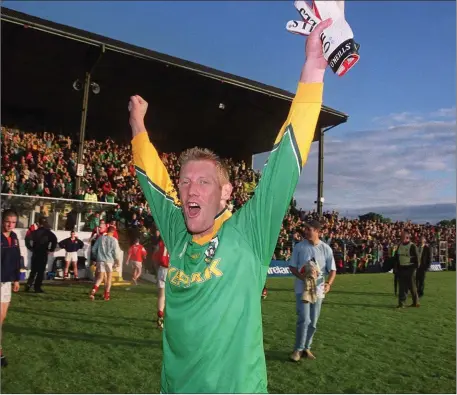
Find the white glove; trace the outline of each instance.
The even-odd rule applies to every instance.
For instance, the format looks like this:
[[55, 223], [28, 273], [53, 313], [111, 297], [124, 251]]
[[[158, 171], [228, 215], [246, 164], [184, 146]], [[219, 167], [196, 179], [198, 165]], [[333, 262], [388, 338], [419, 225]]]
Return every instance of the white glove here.
[[333, 20], [332, 25], [324, 30], [321, 36], [323, 47], [324, 56], [331, 68], [338, 76], [342, 76], [356, 64], [360, 57], [358, 53], [359, 45], [353, 39], [354, 35], [344, 16], [344, 1], [332, 0], [319, 0], [313, 1], [312, 8], [303, 0], [296, 0], [294, 4], [304, 21], [289, 21], [285, 28], [290, 32], [302, 35], [309, 35], [320, 22], [329, 18]]

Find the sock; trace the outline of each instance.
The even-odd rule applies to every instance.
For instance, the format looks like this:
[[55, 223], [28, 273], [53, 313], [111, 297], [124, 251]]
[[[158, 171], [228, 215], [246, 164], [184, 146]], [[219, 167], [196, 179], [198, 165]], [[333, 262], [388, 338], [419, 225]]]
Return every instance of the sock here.
[[94, 285], [92, 290], [92, 294], [95, 294], [98, 290], [99, 286], [95, 285]]
[[164, 314], [162, 310], [161, 312], [160, 309], [157, 313], [157, 315], [159, 318], [163, 318]]

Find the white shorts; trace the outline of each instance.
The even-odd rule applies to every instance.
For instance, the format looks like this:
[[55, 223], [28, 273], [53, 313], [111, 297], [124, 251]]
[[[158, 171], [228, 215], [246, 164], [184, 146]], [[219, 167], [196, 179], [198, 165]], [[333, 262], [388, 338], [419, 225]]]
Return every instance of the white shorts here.
[[78, 262], [78, 257], [77, 252], [66, 252], [65, 258], [65, 262]]
[[167, 276], [168, 270], [169, 269], [161, 266], [159, 266], [158, 270], [157, 283], [158, 287], [162, 289], [165, 288], [165, 284]]
[[141, 270], [142, 268], [142, 262], [135, 261], [131, 261], [132, 265], [133, 268], [137, 268]]
[[112, 262], [97, 262], [96, 267], [98, 272], [105, 273], [110, 273], [113, 271], [113, 267], [114, 263]]
[[10, 282], [2, 282], [1, 285], [1, 296], [0, 294], [1, 303], [9, 303], [11, 300], [12, 283]]

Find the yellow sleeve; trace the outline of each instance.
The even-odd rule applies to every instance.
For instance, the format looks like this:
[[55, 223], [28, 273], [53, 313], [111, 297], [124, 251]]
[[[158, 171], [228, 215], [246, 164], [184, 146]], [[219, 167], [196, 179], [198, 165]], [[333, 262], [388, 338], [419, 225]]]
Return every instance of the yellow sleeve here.
[[246, 238], [250, 243], [263, 265], [269, 265], [276, 246], [283, 219], [291, 201], [303, 167], [307, 160], [312, 141], [314, 136], [322, 103], [323, 83], [307, 84], [300, 83], [286, 120], [279, 132], [267, 162], [262, 172], [262, 176], [253, 196], [234, 216], [240, 229], [244, 231]]
[[136, 173], [146, 199], [148, 203], [157, 226], [167, 247], [171, 251], [173, 248], [176, 234], [186, 229], [184, 219], [176, 191], [165, 166], [161, 160], [155, 148], [149, 140], [147, 132], [142, 132], [132, 139], [133, 154]]

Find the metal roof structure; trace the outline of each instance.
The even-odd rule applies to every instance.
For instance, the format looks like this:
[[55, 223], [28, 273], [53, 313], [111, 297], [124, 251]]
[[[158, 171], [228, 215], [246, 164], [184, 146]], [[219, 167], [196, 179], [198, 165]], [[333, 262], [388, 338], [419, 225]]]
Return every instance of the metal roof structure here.
[[[160, 151], [177, 152], [196, 145], [212, 148], [222, 156], [244, 159], [254, 154], [270, 150], [279, 129], [287, 116], [293, 93], [191, 62], [88, 32], [42, 19], [3, 7], [1, 11], [2, 47], [2, 123], [33, 126], [51, 131], [76, 135], [79, 131], [81, 116], [82, 92], [73, 90], [72, 85], [76, 79], [83, 80], [85, 72], [100, 58], [92, 74], [92, 80], [100, 85], [101, 91], [99, 95], [90, 94], [86, 138], [105, 138], [109, 136], [128, 141], [130, 137], [127, 106], [131, 94], [140, 94], [150, 103], [146, 124], [154, 143]], [[338, 125], [347, 121], [348, 115], [323, 105], [318, 122], [318, 130]], [[99, 57], [102, 47], [105, 53]], [[320, 136], [316, 133], [315, 142]]]

